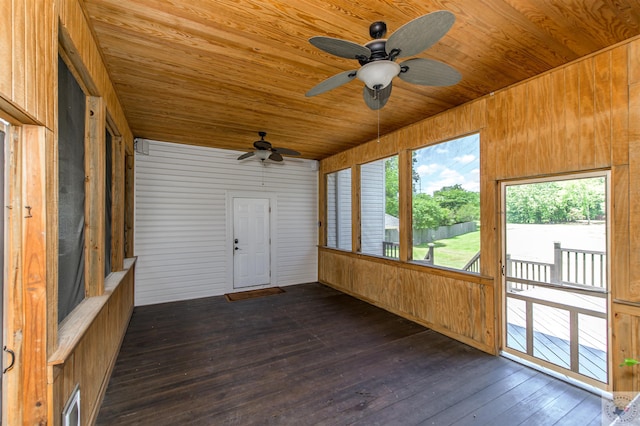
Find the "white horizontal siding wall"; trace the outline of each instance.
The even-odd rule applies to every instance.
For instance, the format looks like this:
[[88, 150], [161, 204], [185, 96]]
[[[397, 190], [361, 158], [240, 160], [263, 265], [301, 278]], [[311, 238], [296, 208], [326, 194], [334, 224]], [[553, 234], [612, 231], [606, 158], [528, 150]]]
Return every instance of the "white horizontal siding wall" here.
[[361, 252], [379, 256], [383, 255], [382, 244], [385, 236], [385, 159], [361, 165]]
[[136, 268], [136, 306], [219, 295], [233, 291], [232, 275], [233, 267], [229, 254], [232, 236], [228, 214], [228, 194], [254, 196], [262, 194], [275, 201], [272, 210], [276, 223], [271, 235], [273, 259], [271, 285], [284, 285], [317, 281], [317, 171], [312, 170], [312, 161], [287, 157], [282, 165], [271, 163], [265, 166], [255, 159], [236, 161], [241, 152], [154, 141], [149, 141], [149, 156], [136, 154], [135, 177], [135, 253], [138, 257]]
[[338, 171], [337, 184], [338, 199], [337, 204], [337, 240], [337, 247], [346, 250], [352, 250], [352, 182], [351, 169]]
[[351, 169], [346, 169], [326, 175], [327, 207], [327, 246], [347, 250], [351, 250], [352, 246], [351, 193]]

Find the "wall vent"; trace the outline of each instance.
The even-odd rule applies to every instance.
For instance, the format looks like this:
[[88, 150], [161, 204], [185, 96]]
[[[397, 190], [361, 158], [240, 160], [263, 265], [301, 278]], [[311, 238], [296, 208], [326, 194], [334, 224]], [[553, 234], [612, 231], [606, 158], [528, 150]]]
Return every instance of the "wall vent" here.
[[62, 426], [81, 426], [80, 419], [80, 390], [79, 385], [77, 385], [66, 403], [62, 413]]

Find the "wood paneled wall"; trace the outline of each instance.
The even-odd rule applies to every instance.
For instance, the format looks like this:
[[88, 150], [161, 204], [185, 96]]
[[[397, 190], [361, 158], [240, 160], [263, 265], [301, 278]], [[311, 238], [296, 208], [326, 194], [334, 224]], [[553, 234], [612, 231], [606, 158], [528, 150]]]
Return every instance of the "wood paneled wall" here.
[[[114, 161], [115, 185], [113, 209], [113, 270], [119, 271], [123, 268], [125, 246], [132, 247], [133, 209], [125, 209], [125, 201], [133, 196], [133, 161], [129, 161], [125, 172], [125, 155], [133, 153], [133, 137], [97, 46], [78, 0], [0, 0], [0, 56], [4, 60], [0, 77], [0, 116], [12, 123], [9, 138], [9, 201], [7, 238], [9, 262], [6, 333], [5, 344], [16, 353], [16, 366], [4, 376], [3, 424], [60, 424], [60, 410], [69, 394], [70, 379], [82, 382], [83, 424], [94, 418], [116, 353], [133, 305], [133, 271], [126, 272], [126, 284], [107, 290], [124, 272], [115, 272], [104, 281], [102, 258], [104, 251], [103, 222], [104, 185], [100, 167], [104, 167], [104, 149], [100, 147], [107, 124], [114, 137], [114, 149], [119, 159]], [[91, 158], [87, 167], [93, 170], [88, 185], [96, 201], [89, 200], [89, 241], [93, 241], [88, 254], [88, 297], [78, 313], [59, 329], [57, 318], [57, 280], [58, 238], [57, 67], [59, 53], [71, 64], [78, 80], [93, 104], [88, 106], [94, 112], [88, 119], [93, 133], [87, 135], [88, 152], [101, 153], [101, 157]], [[100, 303], [105, 306], [92, 317], [90, 311]], [[69, 356], [58, 359], [60, 351], [67, 352]], [[125, 237], [125, 223], [130, 228]], [[125, 173], [130, 177], [125, 185]]]
[[[408, 156], [409, 150], [475, 132], [481, 132], [481, 273], [479, 277], [406, 263], [407, 255], [396, 261], [326, 249], [320, 251], [319, 280], [491, 353], [497, 353], [500, 347], [499, 330], [502, 296], [498, 274], [501, 251], [499, 193], [499, 181], [598, 170], [611, 169], [610, 218], [610, 280], [613, 303], [611, 309], [613, 390], [640, 390], [639, 370], [618, 368], [618, 364], [624, 356], [640, 357], [640, 256], [640, 146], [640, 40], [636, 38], [611, 48], [413, 125], [322, 161], [320, 181], [322, 186], [324, 174], [396, 154]], [[410, 187], [400, 193], [401, 221], [410, 224]], [[401, 241], [410, 242], [410, 226], [400, 227]], [[323, 202], [318, 213], [325, 224], [325, 206]], [[354, 234], [359, 233], [359, 223], [354, 220]]]
[[51, 36], [56, 35], [57, 17], [57, 3], [47, 0], [0, 0], [0, 56], [3, 62], [0, 78], [0, 107], [24, 124], [39, 124], [54, 129], [56, 103], [51, 102], [55, 97], [56, 89], [53, 83], [55, 76], [56, 62], [51, 60], [57, 53], [57, 38]]
[[[319, 252], [319, 268], [322, 274], [321, 281], [326, 284], [426, 326], [484, 351], [493, 353], [495, 345], [493, 301], [495, 297], [492, 279], [462, 274], [441, 270], [427, 270], [421, 266], [357, 254], [341, 252], [333, 249], [321, 248]], [[455, 306], [455, 314], [451, 315], [450, 307]]]
[[640, 181], [640, 42], [629, 44], [628, 55], [629, 88], [628, 95], [629, 112], [628, 119], [628, 150], [620, 150], [618, 157], [622, 160], [627, 156], [628, 164], [622, 162], [613, 169], [618, 171], [619, 178], [614, 191], [622, 202], [622, 210], [614, 217], [617, 228], [614, 232], [613, 251], [621, 258], [613, 268], [619, 280], [613, 290], [613, 343], [614, 347], [613, 358], [613, 365], [615, 369], [614, 384], [616, 389], [621, 391], [640, 390], [640, 372], [637, 367], [629, 368], [617, 368], [623, 359], [631, 357], [640, 358]]
[[55, 425], [61, 418], [62, 409], [76, 386], [79, 385], [81, 393], [81, 425], [94, 424], [123, 338], [133, 309], [134, 293], [134, 259], [126, 259], [123, 271], [111, 273], [105, 284], [104, 295], [87, 299], [79, 308], [83, 311], [62, 322], [60, 327], [58, 348], [49, 359], [49, 375], [52, 417]]

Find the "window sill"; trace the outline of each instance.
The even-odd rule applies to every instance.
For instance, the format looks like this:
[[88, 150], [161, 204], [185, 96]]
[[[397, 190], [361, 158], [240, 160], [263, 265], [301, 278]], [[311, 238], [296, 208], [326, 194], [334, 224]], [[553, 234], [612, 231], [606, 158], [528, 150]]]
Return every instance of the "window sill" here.
[[56, 365], [63, 364], [78, 344], [108, 301], [113, 293], [123, 281], [125, 277], [130, 271], [136, 260], [136, 258], [125, 259], [122, 271], [113, 272], [105, 278], [105, 289], [103, 295], [86, 298], [59, 324], [58, 333], [58, 343], [57, 348], [49, 358], [48, 364], [51, 366]]

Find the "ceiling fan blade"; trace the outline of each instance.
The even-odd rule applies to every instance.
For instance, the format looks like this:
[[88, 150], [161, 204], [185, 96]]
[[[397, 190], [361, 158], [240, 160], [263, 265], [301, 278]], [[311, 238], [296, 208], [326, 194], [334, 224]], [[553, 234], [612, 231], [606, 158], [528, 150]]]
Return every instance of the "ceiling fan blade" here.
[[261, 140], [257, 140], [259, 141], [255, 141], [253, 144], [256, 149], [263, 150], [270, 150], [271, 148], [271, 143], [267, 141]]
[[365, 85], [364, 87], [363, 94], [364, 100], [368, 107], [373, 110], [378, 110], [385, 106], [390, 96], [392, 88], [391, 82], [387, 87], [378, 91], [371, 89]]
[[357, 71], [355, 70], [350, 70], [335, 75], [323, 81], [308, 91], [304, 96], [309, 97], [314, 96], [328, 91], [347, 83], [352, 80], [356, 77]]
[[274, 148], [273, 147], [272, 152], [286, 155], [291, 155], [296, 156], [301, 154], [297, 151], [291, 149], [283, 148]]
[[268, 158], [273, 161], [279, 162], [283, 161], [283, 156], [276, 152], [272, 152], [270, 156]]
[[407, 70], [399, 74], [399, 78], [410, 83], [422, 85], [437, 86], [448, 86], [456, 84], [461, 80], [462, 76], [458, 71], [448, 65], [441, 62], [429, 59], [419, 58], [414, 58], [405, 61], [400, 64], [403, 71], [406, 67]]
[[330, 37], [318, 36], [309, 39], [309, 42], [316, 47], [330, 54], [344, 58], [351, 59], [358, 59], [359, 56], [363, 56], [367, 58], [371, 55], [370, 49], [353, 42]]
[[455, 20], [455, 15], [448, 11], [441, 10], [430, 13], [417, 18], [405, 24], [395, 31], [388, 39], [386, 43], [386, 47], [387, 53], [391, 53], [395, 49], [399, 50], [397, 57], [406, 57], [418, 54], [430, 47], [443, 37], [451, 27]]
[[242, 160], [250, 157], [254, 155], [254, 152], [248, 152], [244, 154], [243, 154], [236, 159], [238, 160]]

